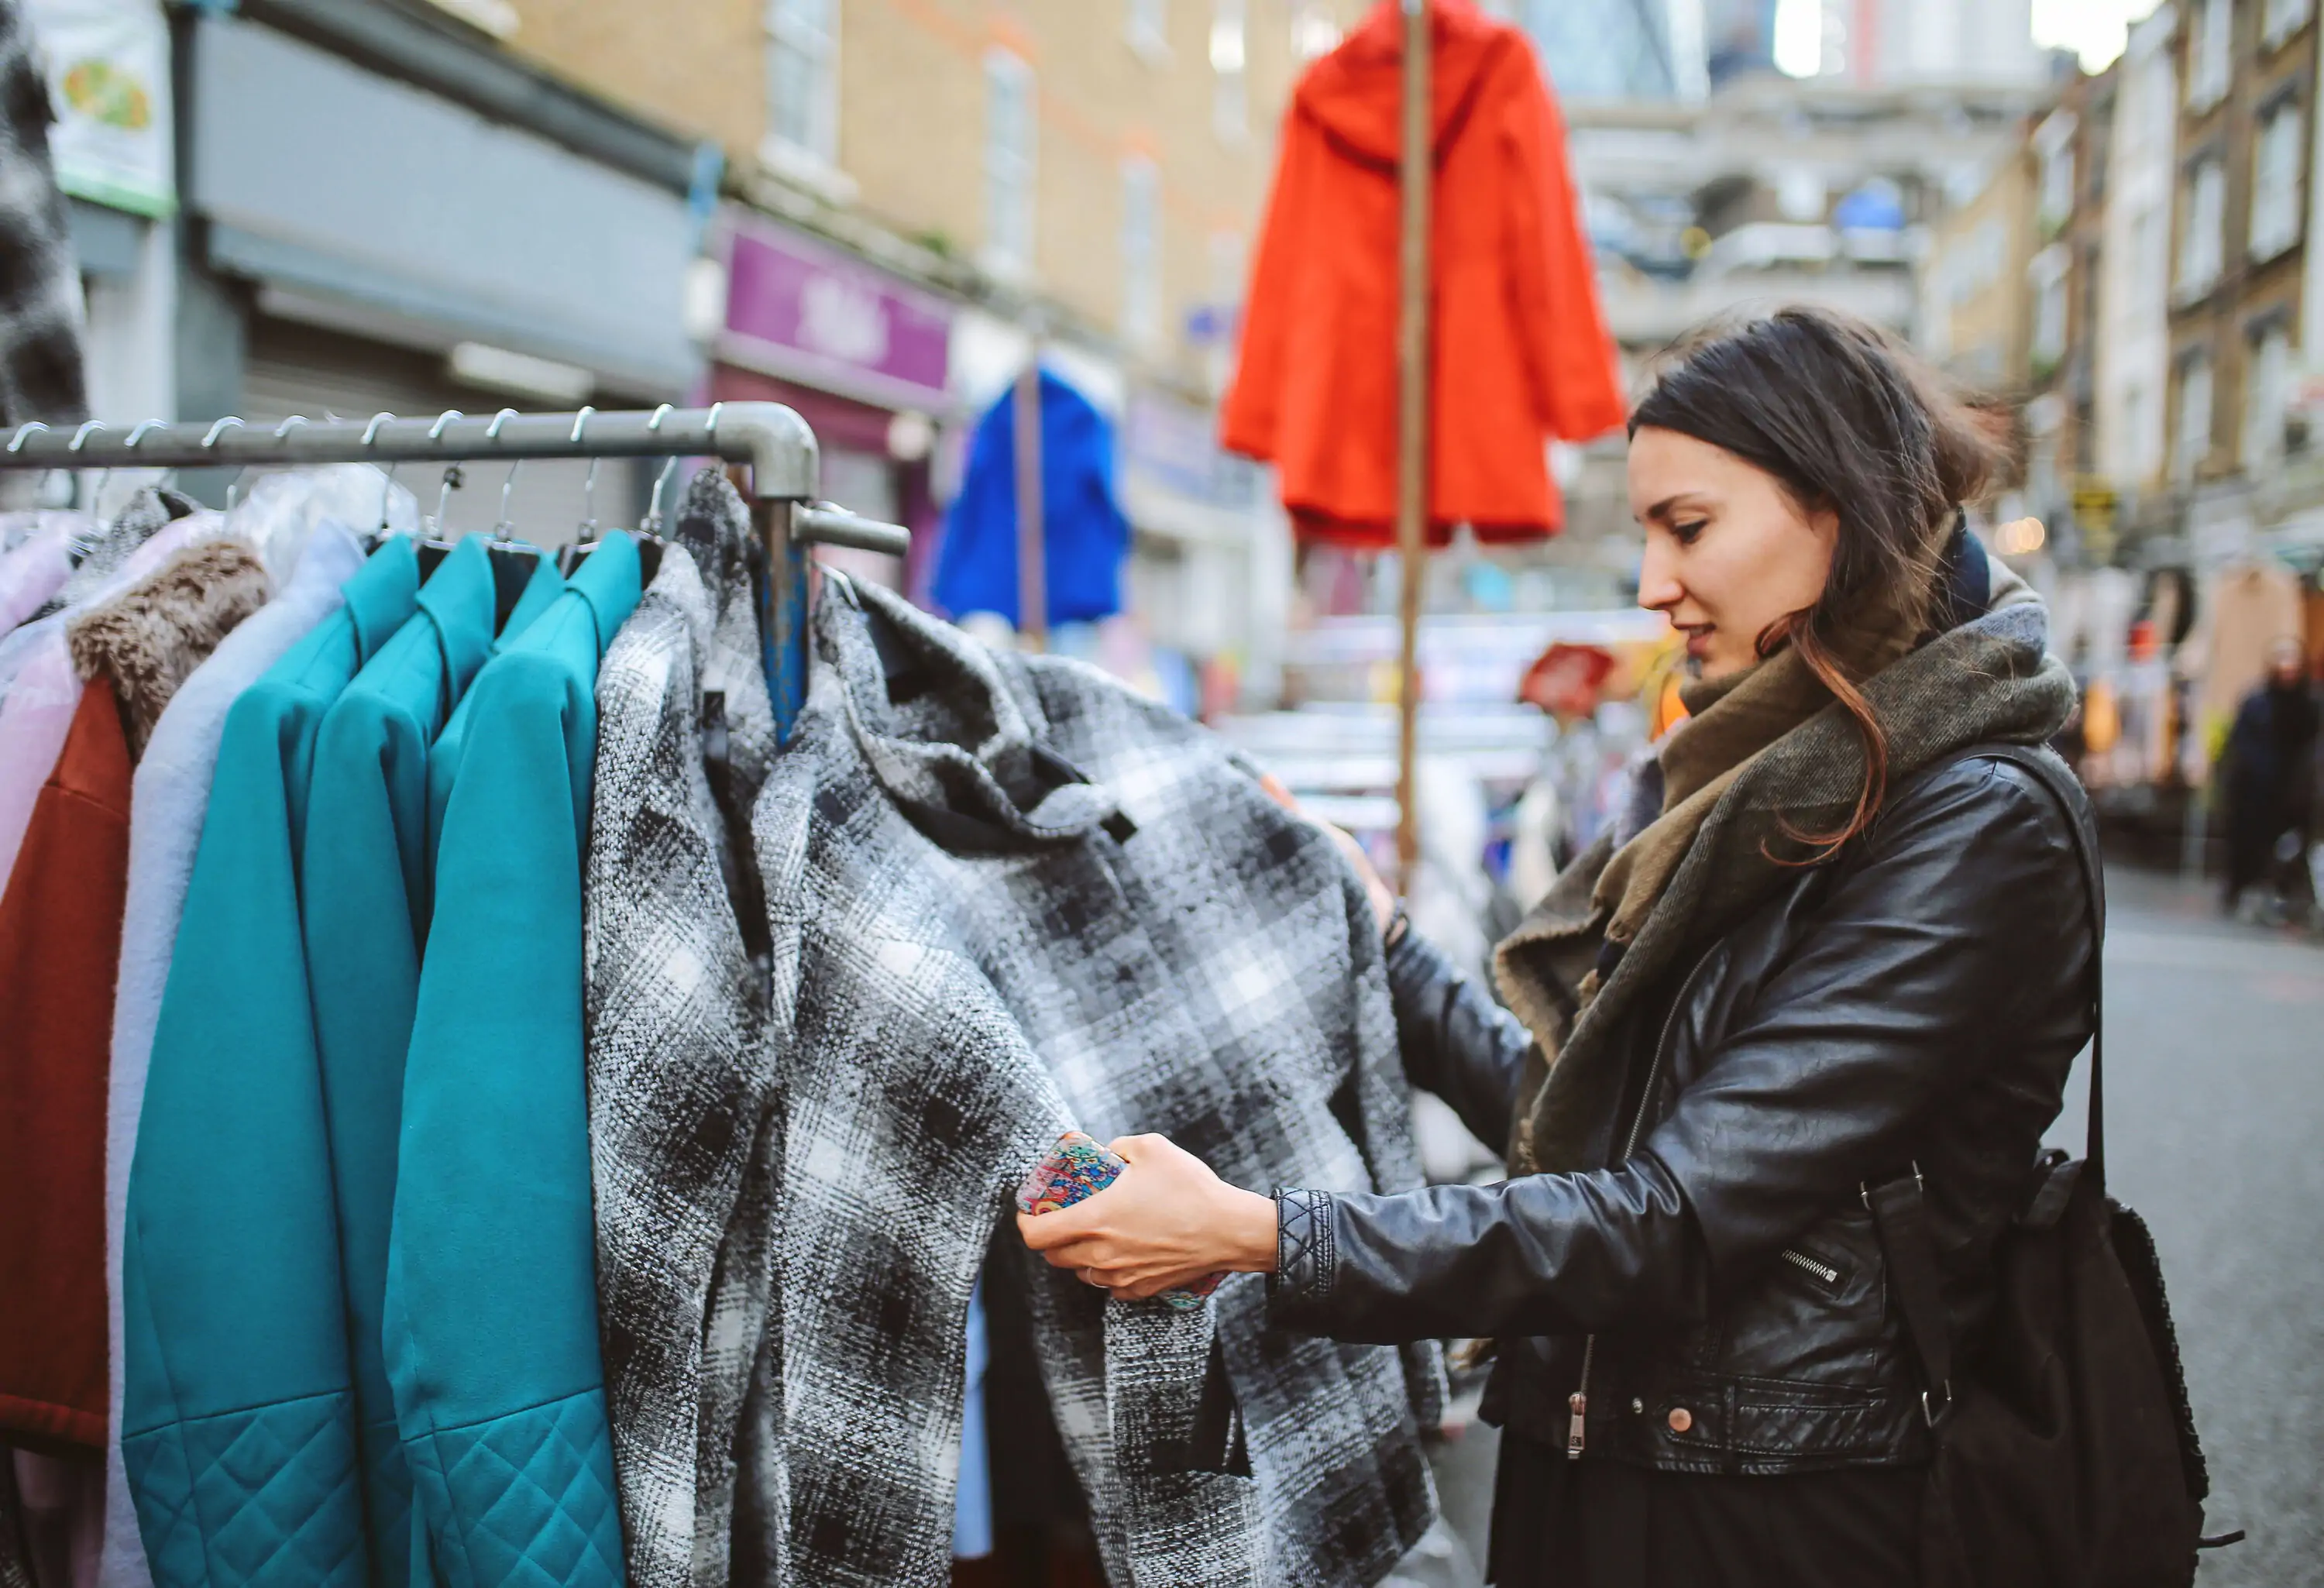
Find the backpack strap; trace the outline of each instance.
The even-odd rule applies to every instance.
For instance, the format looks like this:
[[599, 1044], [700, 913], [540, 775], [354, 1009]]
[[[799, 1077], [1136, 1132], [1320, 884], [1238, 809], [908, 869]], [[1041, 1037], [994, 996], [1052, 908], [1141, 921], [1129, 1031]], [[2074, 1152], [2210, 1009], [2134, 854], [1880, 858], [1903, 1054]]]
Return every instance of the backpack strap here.
[[[1934, 1428], [1952, 1407], [1952, 1338], [1918, 1166], [1909, 1174], [1862, 1189], [1864, 1203], [1872, 1214], [1896, 1302], [1920, 1363], [1924, 1384], [1922, 1407], [1929, 1425]], [[2052, 752], [2024, 746], [1995, 743], [1973, 746], [1954, 759], [1985, 758], [2006, 761], [2021, 768], [2057, 801], [2065, 818], [2083, 877], [2088, 921], [2092, 931], [2089, 981], [2092, 1029], [2086, 1170], [2103, 1186], [2103, 1102], [2102, 1098], [2104, 882], [2094, 844], [2077, 811], [2071, 771]]]
[[2085, 881], [2087, 916], [2091, 933], [2091, 955], [2089, 974], [2091, 1026], [2091, 1067], [2085, 1153], [2090, 1173], [2104, 1188], [2103, 1038], [2103, 951], [2106, 920], [2104, 874], [2093, 838], [2077, 811], [2080, 783], [2061, 758], [2048, 751], [2012, 743], [1978, 746], [1964, 755], [2005, 761], [2022, 768], [2057, 801], [2063, 815]]
[[1928, 1424], [1934, 1428], [1953, 1405], [1950, 1322], [1942, 1298], [1941, 1281], [1918, 1168], [1910, 1175], [1864, 1189], [1864, 1200], [1871, 1212], [1887, 1269], [1890, 1287], [1923, 1371], [1922, 1407]]

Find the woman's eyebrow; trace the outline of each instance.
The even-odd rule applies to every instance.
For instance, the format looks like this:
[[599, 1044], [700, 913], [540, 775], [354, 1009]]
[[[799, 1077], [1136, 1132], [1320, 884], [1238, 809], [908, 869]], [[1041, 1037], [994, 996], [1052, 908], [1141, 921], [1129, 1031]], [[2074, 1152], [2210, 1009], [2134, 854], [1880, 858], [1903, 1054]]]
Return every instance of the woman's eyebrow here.
[[1687, 499], [1695, 494], [1689, 492], [1682, 492], [1662, 499], [1648, 508], [1639, 516], [1644, 519], [1667, 521]]

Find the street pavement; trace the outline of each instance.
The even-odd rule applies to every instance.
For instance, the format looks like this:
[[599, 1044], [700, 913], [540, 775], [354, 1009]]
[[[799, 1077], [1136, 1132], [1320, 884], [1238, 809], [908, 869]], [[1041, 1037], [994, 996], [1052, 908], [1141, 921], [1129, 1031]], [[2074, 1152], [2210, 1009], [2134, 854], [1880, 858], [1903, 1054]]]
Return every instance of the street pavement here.
[[[2107, 968], [2108, 1169], [2111, 1192], [2147, 1218], [2161, 1252], [2193, 1405], [2213, 1477], [2208, 1529], [2247, 1528], [2247, 1542], [2204, 1556], [2198, 1588], [2324, 1588], [2324, 946], [2298, 934], [2232, 924], [2218, 917], [2211, 891], [2153, 872], [2110, 871]], [[1392, 1580], [1418, 1588], [1467, 1588], [1483, 1555], [1495, 1445], [1492, 1429], [1476, 1424], [1437, 1452], [1436, 1463], [1452, 1546], [1437, 1546]], [[2053, 1140], [2081, 1150], [2088, 1060], [2080, 1064]]]
[[[2217, 917], [2211, 893], [2145, 872], [2111, 872], [2107, 962], [2108, 1175], [2112, 1193], [2147, 1218], [2161, 1254], [2213, 1489], [2206, 1517], [2210, 1530], [2249, 1529], [2248, 1542], [2204, 1556], [2199, 1588], [2310, 1588], [2324, 1583], [2324, 947], [2303, 937], [2230, 924]], [[2078, 1085], [2066, 1114], [2077, 1122], [2064, 1139], [2077, 1144], [2085, 1094]]]

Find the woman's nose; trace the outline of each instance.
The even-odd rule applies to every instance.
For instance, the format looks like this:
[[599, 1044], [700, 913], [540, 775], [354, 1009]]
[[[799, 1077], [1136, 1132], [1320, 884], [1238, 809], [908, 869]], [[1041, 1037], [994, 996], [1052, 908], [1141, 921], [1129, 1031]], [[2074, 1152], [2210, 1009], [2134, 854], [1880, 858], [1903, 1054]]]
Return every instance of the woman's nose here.
[[1642, 608], [1668, 612], [1684, 597], [1683, 586], [1676, 577], [1669, 553], [1660, 545], [1660, 537], [1648, 535], [1639, 573], [1637, 603]]

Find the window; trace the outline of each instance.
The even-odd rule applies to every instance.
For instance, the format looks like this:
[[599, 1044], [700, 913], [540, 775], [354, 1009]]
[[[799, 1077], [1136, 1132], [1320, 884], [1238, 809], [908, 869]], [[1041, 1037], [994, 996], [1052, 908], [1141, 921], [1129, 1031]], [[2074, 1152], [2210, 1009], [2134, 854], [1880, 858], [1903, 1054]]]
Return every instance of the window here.
[[1209, 60], [1213, 71], [1213, 128], [1221, 141], [1240, 142], [1249, 134], [1249, 97], [1247, 70], [1246, 0], [1214, 0], [1209, 42]]
[[2212, 420], [2212, 373], [2209, 356], [2200, 353], [2185, 362], [2181, 375], [2178, 420], [2172, 457], [2174, 477], [2182, 482], [2190, 481], [2210, 449]]
[[1122, 162], [1122, 220], [1120, 238], [1122, 279], [1121, 333], [1125, 341], [1137, 347], [1151, 348], [1159, 341], [1163, 327], [1164, 299], [1160, 230], [1160, 178], [1154, 162], [1144, 155], [1132, 155]]
[[768, 0], [764, 15], [768, 36], [768, 119], [770, 142], [780, 151], [829, 167], [837, 158], [837, 0]]
[[1336, 48], [1342, 36], [1341, 28], [1322, 0], [1300, 0], [1294, 8], [1292, 23], [1292, 45], [1295, 57], [1303, 61], [1313, 61]]
[[2312, 0], [2266, 0], [2263, 18], [2262, 41], [2264, 48], [2273, 50], [2280, 45], [2308, 21], [2312, 9]]
[[2044, 119], [2032, 139], [2040, 164], [2037, 217], [2045, 233], [2053, 235], [2071, 215], [2075, 202], [2075, 157], [2074, 136], [2079, 121], [2071, 112], [2060, 111]]
[[2296, 101], [2286, 100], [2264, 117], [2254, 151], [2254, 170], [2249, 235], [2249, 254], [2255, 262], [2270, 259], [2299, 241], [2302, 226], [2299, 204], [2303, 134], [2302, 117]]
[[2141, 303], [2155, 303], [2167, 300], [2171, 270], [2168, 210], [2160, 203], [2149, 201], [2137, 209], [2131, 225], [2133, 253], [2130, 272], [2134, 294]]
[[2029, 263], [2028, 274], [2034, 290], [2034, 316], [2029, 351], [2037, 378], [2049, 373], [2065, 355], [2068, 328], [2068, 287], [2071, 257], [2067, 245], [2060, 242], [2046, 248]]
[[2208, 108], [2226, 97], [2230, 83], [2234, 0], [2200, 0], [2200, 11], [2192, 38], [2192, 55], [2188, 88], [2188, 106], [2198, 112]]
[[1028, 273], [1034, 259], [1038, 114], [1035, 80], [1030, 67], [1015, 54], [996, 46], [985, 55], [986, 108], [984, 157], [987, 263], [1001, 274]]
[[2143, 475], [2154, 452], [2147, 433], [2150, 423], [2150, 394], [2144, 384], [2133, 382], [2124, 388], [2121, 407], [2123, 439], [2117, 445], [2116, 456], [2140, 458], [2139, 471]]
[[2199, 162], [2189, 176], [2185, 228], [2180, 239], [2178, 292], [2183, 300], [2201, 297], [2217, 281], [2224, 265], [2225, 177], [2222, 163], [2216, 156]]
[[1128, 0], [1126, 38], [1132, 48], [1149, 58], [1163, 56], [1168, 52], [1167, 0]]
[[1954, 307], [1966, 304], [2002, 278], [2007, 249], [2007, 229], [1999, 218], [1987, 216], [1961, 242], [1948, 272], [1948, 299]]
[[2255, 336], [2248, 348], [2240, 459], [2247, 469], [2279, 461], [2282, 454], [2291, 370], [2290, 343], [2285, 327], [2280, 321]]

